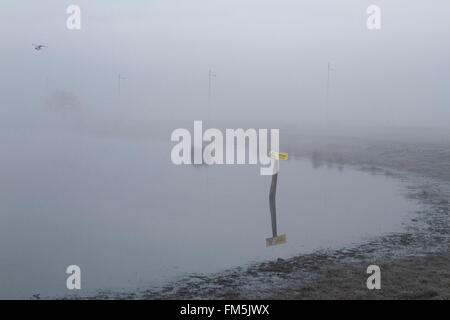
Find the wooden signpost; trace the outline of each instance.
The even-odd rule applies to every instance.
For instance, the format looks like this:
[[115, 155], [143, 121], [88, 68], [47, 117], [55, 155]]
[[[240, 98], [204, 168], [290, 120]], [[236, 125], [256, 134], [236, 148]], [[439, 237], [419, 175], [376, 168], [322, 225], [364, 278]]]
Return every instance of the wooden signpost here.
[[266, 239], [266, 246], [271, 246], [279, 244], [286, 243], [286, 235], [282, 235], [278, 236], [277, 232], [276, 211], [276, 191], [278, 174], [279, 164], [279, 160], [287, 160], [289, 154], [285, 153], [275, 152], [271, 152], [270, 157], [274, 160], [273, 171], [271, 186], [269, 194], [269, 202], [270, 208], [272, 229], [272, 233], [273, 237]]

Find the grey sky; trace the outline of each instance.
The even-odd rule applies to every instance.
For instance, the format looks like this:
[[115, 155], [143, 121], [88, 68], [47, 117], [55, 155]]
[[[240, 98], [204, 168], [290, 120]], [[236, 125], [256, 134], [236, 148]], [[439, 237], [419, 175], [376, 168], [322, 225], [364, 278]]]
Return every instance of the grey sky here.
[[[440, 162], [428, 157], [428, 149], [445, 158], [447, 150], [437, 145], [408, 152], [420, 144], [395, 146], [394, 138], [417, 135], [449, 140], [450, 114], [450, 0], [132, 0], [0, 0], [0, 298], [66, 293], [66, 268], [70, 263], [82, 266], [83, 289], [140, 287], [183, 272], [199, 273], [275, 257], [278, 251], [266, 251], [264, 239], [271, 234], [267, 196], [271, 177], [260, 176], [257, 166], [216, 166], [212, 167], [176, 166], [170, 159], [172, 129], [193, 127], [193, 120], [203, 120], [204, 128], [215, 126], [222, 128], [280, 128], [280, 151], [290, 154], [281, 174], [277, 194], [279, 232], [288, 234], [288, 249], [296, 253], [354, 242], [356, 237], [370, 238], [380, 232], [395, 233], [402, 214], [424, 210], [414, 195], [414, 211], [401, 195], [436, 186], [421, 174], [438, 171]], [[325, 136], [336, 128], [358, 138], [364, 137], [361, 127], [381, 140], [389, 136], [388, 144], [370, 143], [353, 151], [342, 150], [343, 157], [356, 164], [363, 150], [371, 150], [365, 162], [371, 167], [393, 163], [393, 169], [404, 163], [415, 173], [420, 173], [420, 189], [400, 190], [382, 174], [371, 176], [345, 168], [320, 170], [321, 156], [312, 156], [313, 164], [297, 162], [299, 156], [340, 141], [339, 135], [322, 140], [303, 134], [293, 134], [287, 129], [311, 129]], [[72, 3], [82, 7], [82, 30], [73, 32], [66, 28], [66, 9]], [[366, 29], [367, 7], [372, 4], [381, 6], [381, 31]], [[337, 71], [331, 75], [330, 98], [326, 106], [327, 63]], [[216, 75], [212, 84], [212, 100], [208, 106], [208, 73], [211, 68]], [[37, 52], [30, 44], [39, 42], [49, 47]], [[338, 144], [323, 154], [324, 159], [335, 154]], [[118, 95], [118, 73], [125, 78]], [[387, 149], [388, 156], [371, 161]], [[401, 225], [409, 228], [412, 215]], [[396, 128], [413, 125], [412, 131]]]
[[[32, 1], [2, 0], [0, 15], [0, 34], [2, 46], [0, 63], [1, 123], [31, 121], [42, 114], [42, 103], [53, 91], [67, 91], [77, 96], [83, 106], [84, 118], [106, 118], [115, 113], [120, 114], [120, 119], [131, 123], [205, 120], [207, 107], [208, 69], [212, 68], [217, 75], [213, 82], [212, 117], [218, 121], [233, 120], [286, 122], [300, 125], [321, 123], [326, 111], [331, 122], [339, 124], [375, 125], [448, 126], [450, 117], [450, 94], [448, 89], [450, 65], [450, 2], [444, 0], [426, 1], [343, 0], [339, 1], [257, 0], [97, 1]], [[82, 10], [82, 31], [66, 30], [66, 9], [69, 4], [78, 4]], [[372, 3], [382, 8], [382, 28], [378, 32], [366, 29], [366, 9]], [[325, 107], [327, 68], [328, 61], [338, 71], [332, 75], [328, 112]], [[125, 76], [120, 104], [117, 95], [117, 73]], [[32, 50], [31, 43], [46, 43], [49, 49], [39, 52]]]

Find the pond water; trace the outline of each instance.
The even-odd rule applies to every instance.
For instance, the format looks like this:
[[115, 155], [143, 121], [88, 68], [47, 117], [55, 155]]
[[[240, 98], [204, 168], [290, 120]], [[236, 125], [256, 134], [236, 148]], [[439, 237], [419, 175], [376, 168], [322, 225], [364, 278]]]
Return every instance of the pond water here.
[[278, 233], [287, 235], [287, 244], [266, 248], [265, 238], [272, 237], [268, 195], [272, 177], [260, 175], [257, 165], [227, 165], [207, 167], [175, 166], [170, 161], [171, 142], [108, 138], [64, 132], [40, 132], [12, 130], [1, 134], [2, 156], [0, 172], [0, 298], [28, 298], [37, 293], [44, 297], [67, 295], [65, 271], [68, 265], [80, 265], [82, 275], [82, 294], [93, 293], [101, 289], [128, 290], [161, 284], [174, 277], [192, 272], [213, 272], [266, 259], [286, 257], [319, 249], [342, 247], [380, 234], [399, 231], [416, 204], [403, 196], [405, 188], [398, 180], [381, 175], [375, 175], [347, 168], [314, 167], [309, 161], [291, 158], [281, 163], [277, 193], [277, 211]]

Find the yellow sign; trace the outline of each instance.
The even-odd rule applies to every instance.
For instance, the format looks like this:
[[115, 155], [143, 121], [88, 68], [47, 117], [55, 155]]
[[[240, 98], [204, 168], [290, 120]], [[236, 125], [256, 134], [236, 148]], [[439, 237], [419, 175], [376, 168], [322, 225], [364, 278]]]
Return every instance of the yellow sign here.
[[279, 236], [271, 238], [267, 238], [266, 241], [266, 246], [271, 246], [286, 243], [286, 235], [282, 235], [280, 236]]
[[288, 153], [274, 152], [272, 151], [270, 155], [271, 158], [279, 160], [287, 160], [288, 158]]

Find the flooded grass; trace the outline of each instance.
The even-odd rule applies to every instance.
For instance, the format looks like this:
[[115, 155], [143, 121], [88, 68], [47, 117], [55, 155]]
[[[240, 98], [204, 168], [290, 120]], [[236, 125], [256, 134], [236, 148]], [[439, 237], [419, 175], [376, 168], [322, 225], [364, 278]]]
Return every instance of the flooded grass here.
[[[389, 162], [392, 157], [392, 144], [387, 152], [380, 146], [367, 148], [366, 142], [359, 147], [352, 143], [323, 148], [318, 144], [291, 149], [290, 160], [281, 167], [277, 195], [278, 231], [287, 234], [287, 244], [265, 248], [265, 238], [271, 235], [270, 215], [268, 205], [269, 177], [260, 176], [257, 166], [224, 166], [212, 168], [172, 166], [163, 155], [166, 145], [152, 142], [151, 148], [143, 141], [109, 141], [101, 138], [66, 136], [63, 141], [60, 137], [45, 137], [45, 146], [52, 157], [33, 158], [33, 167], [27, 167], [27, 152], [33, 152], [34, 144], [20, 150], [22, 162], [17, 163], [17, 155], [4, 158], [11, 166], [1, 174], [10, 184], [12, 190], [22, 182], [13, 180], [19, 172], [27, 174], [26, 187], [18, 194], [5, 195], [2, 205], [10, 211], [8, 230], [1, 230], [2, 243], [8, 259], [2, 261], [2, 269], [10, 272], [11, 277], [3, 279], [2, 296], [106, 299], [237, 298], [377, 298], [363, 292], [366, 276], [364, 272], [368, 264], [379, 263], [382, 268], [391, 268], [393, 277], [402, 270], [406, 277], [423, 269], [424, 256], [437, 263], [423, 274], [423, 282], [412, 278], [411, 291], [393, 287], [382, 297], [414, 297], [445, 298], [449, 294], [444, 289], [449, 270], [440, 270], [448, 258], [449, 228], [448, 181], [444, 173], [437, 179], [423, 162], [423, 170], [408, 157], [416, 157], [417, 149], [408, 156], [407, 151], [401, 151], [402, 165]], [[67, 296], [61, 285], [65, 283], [65, 266], [78, 262], [84, 272], [84, 293]], [[425, 275], [433, 269], [437, 275], [429, 278]]]

